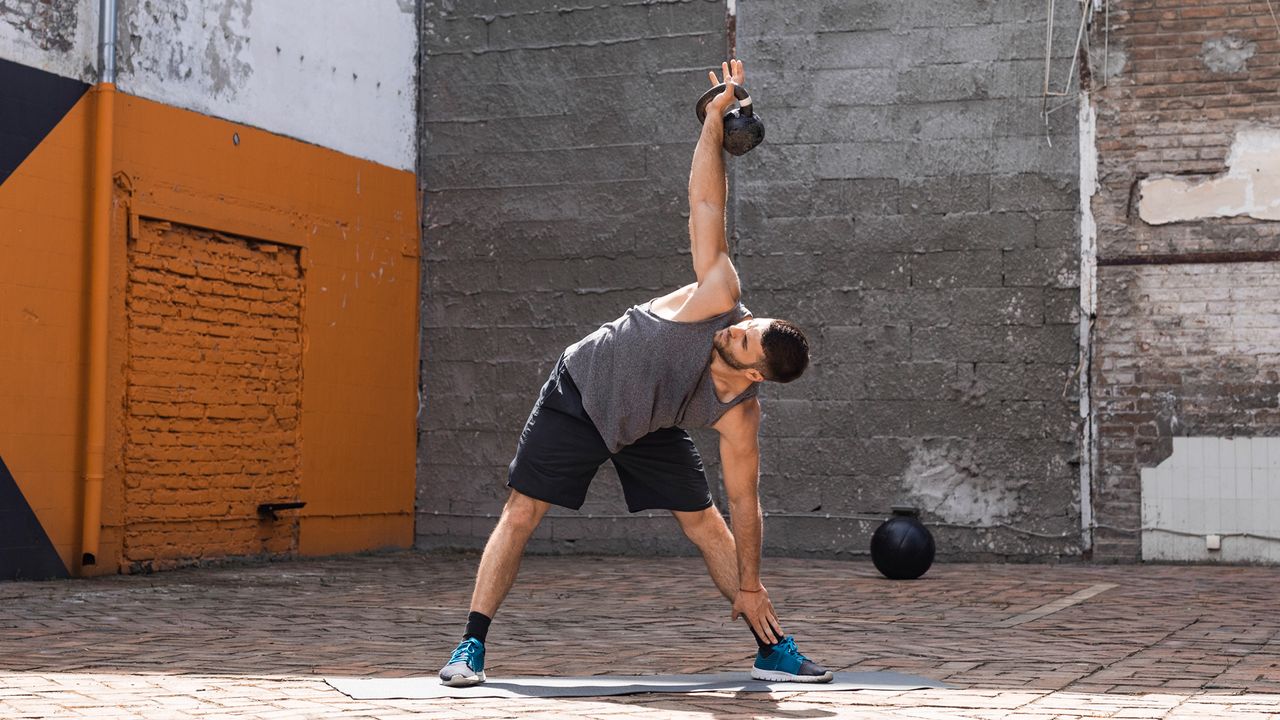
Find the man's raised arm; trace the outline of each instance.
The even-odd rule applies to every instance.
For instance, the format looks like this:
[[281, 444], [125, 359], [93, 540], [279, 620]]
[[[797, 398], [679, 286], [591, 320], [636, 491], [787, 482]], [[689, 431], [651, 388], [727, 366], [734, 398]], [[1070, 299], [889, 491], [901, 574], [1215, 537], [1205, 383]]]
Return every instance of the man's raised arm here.
[[[738, 278], [729, 257], [725, 231], [725, 216], [727, 185], [722, 147], [723, 137], [723, 115], [734, 101], [734, 85], [743, 83], [744, 73], [741, 61], [735, 60], [722, 65], [726, 89], [707, 104], [705, 121], [693, 157], [688, 189], [690, 213], [689, 220], [690, 247], [694, 269], [700, 289], [709, 284], [708, 290], [723, 291], [728, 302], [736, 302], [740, 294]], [[714, 73], [709, 73], [713, 85], [719, 83]]]

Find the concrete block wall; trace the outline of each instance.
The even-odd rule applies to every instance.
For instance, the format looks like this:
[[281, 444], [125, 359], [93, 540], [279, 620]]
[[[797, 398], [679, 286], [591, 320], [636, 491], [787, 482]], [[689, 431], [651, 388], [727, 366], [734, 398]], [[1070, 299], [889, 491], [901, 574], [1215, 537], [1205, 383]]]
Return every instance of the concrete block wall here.
[[[775, 554], [862, 555], [875, 522], [854, 517], [907, 501], [923, 507], [946, 558], [1047, 558], [1079, 555], [1078, 477], [1072, 375], [1078, 351], [1077, 129], [1074, 103], [1042, 118], [1045, 10], [1023, 2], [755, 2], [738, 4], [735, 42], [769, 133], [765, 145], [731, 165], [733, 241], [748, 305], [758, 314], [793, 318], [809, 329], [815, 364], [804, 380], [765, 390], [762, 494], [768, 551]], [[424, 4], [420, 175], [425, 192], [421, 439], [419, 447], [418, 544], [424, 548], [481, 546], [506, 495], [505, 470], [536, 391], [561, 349], [627, 307], [692, 279], [687, 252], [685, 185], [696, 132], [689, 106], [726, 52], [726, 6], [723, 2], [607, 3], [571, 8], [545, 1], [519, 5], [462, 0]], [[626, 515], [608, 467], [599, 477], [582, 515], [550, 518], [539, 531], [533, 549], [560, 552], [690, 552], [669, 518]], [[1061, 3], [1053, 51], [1055, 78], [1066, 73], [1079, 14], [1075, 3]], [[694, 436], [716, 477], [714, 434]]]
[[[1078, 161], [1075, 105], [1041, 117], [1046, 23], [1043, 6], [974, 0], [962, 2], [744, 2], [738, 22], [738, 53], [750, 62], [750, 86], [771, 131], [764, 147], [736, 164], [736, 249], [746, 291], [760, 311], [798, 320], [814, 338], [812, 375], [793, 387], [766, 387], [762, 487], [765, 506], [791, 514], [880, 514], [896, 503], [917, 505], [934, 525], [944, 558], [1079, 556], [1077, 448], [1070, 377], [1077, 359], [1078, 247]], [[875, 523], [782, 517], [769, 520], [769, 539], [780, 552], [838, 555], [862, 552]], [[1055, 83], [1065, 74], [1079, 15], [1074, 3], [1061, 3], [1053, 47]]]
[[1275, 312], [1274, 289], [1280, 278], [1280, 225], [1264, 209], [1280, 201], [1280, 190], [1250, 183], [1274, 175], [1280, 127], [1275, 120], [1280, 94], [1274, 81], [1280, 62], [1280, 39], [1266, 3], [1231, 0], [1127, 0], [1113, 3], [1109, 26], [1095, 24], [1093, 47], [1110, 46], [1111, 53], [1091, 59], [1097, 120], [1098, 191], [1091, 203], [1098, 230], [1098, 295], [1094, 388], [1100, 460], [1093, 493], [1097, 523], [1095, 559], [1128, 562], [1140, 558], [1140, 473], [1170, 457], [1173, 436], [1247, 437], [1280, 435], [1276, 420], [1275, 338], [1270, 316]]
[[[562, 349], [632, 305], [695, 279], [688, 254], [686, 183], [691, 150], [698, 128], [691, 109], [706, 76], [725, 56], [725, 5], [711, 0], [664, 3], [605, 3], [573, 8], [552, 2], [509, 3], [467, 0], [424, 3], [421, 80], [421, 174], [424, 197], [422, 408], [420, 417], [417, 542], [420, 547], [478, 547], [483, 543], [506, 496], [506, 468], [538, 390]], [[536, 550], [609, 552], [683, 552], [685, 542], [669, 517], [592, 517], [626, 515], [611, 465], [599, 475], [580, 517], [547, 518], [533, 543]]]

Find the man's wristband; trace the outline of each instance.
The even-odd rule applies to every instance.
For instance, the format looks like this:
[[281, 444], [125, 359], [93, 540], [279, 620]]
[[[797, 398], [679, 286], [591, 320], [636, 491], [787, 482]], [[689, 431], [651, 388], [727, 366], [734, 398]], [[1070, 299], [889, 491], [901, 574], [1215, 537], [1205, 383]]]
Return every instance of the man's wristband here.
[[750, 593], [765, 592], [765, 587], [761, 587], [754, 590], [750, 590], [743, 588], [739, 588], [739, 592], [746, 592]]

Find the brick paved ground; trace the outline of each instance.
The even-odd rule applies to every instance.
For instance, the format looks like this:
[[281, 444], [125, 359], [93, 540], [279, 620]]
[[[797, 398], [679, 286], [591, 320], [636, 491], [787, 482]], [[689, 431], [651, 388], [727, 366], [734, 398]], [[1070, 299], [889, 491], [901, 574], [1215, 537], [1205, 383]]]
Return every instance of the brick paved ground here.
[[[808, 652], [836, 669], [893, 669], [945, 679], [955, 690], [757, 695], [653, 695], [575, 700], [352, 701], [321, 682], [326, 675], [397, 676], [433, 673], [456, 640], [465, 614], [474, 557], [403, 554], [225, 567], [93, 580], [0, 584], [0, 718], [69, 717], [120, 718], [307, 718], [675, 717], [711, 720], [745, 717], [820, 718], [1259, 718], [1280, 716], [1280, 615], [1275, 612], [1280, 573], [1266, 568], [948, 565], [935, 567], [921, 582], [882, 581], [867, 563], [769, 559], [765, 572], [786, 624]], [[697, 559], [528, 558], [520, 582], [490, 634], [490, 675], [692, 672], [746, 669], [753, 648], [745, 631], [732, 624]]]

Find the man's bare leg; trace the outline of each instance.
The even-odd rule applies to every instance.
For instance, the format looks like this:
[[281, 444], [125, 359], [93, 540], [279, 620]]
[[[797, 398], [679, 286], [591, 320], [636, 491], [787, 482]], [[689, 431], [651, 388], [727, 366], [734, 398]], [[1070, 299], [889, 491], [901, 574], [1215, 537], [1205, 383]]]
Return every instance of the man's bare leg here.
[[498, 523], [488, 540], [479, 565], [464, 638], [440, 672], [440, 679], [443, 684], [451, 686], [469, 686], [484, 682], [484, 643], [490, 621], [514, 583], [527, 542], [539, 524], [550, 504], [512, 490]]
[[498, 523], [488, 539], [479, 564], [470, 610], [492, 618], [514, 584], [526, 545], [550, 505], [512, 490]]
[[[736, 547], [734, 538], [723, 518], [715, 507], [696, 512], [673, 512], [687, 536], [700, 549], [712, 580], [722, 594], [732, 603], [739, 589]], [[835, 675], [800, 654], [791, 640], [773, 646], [759, 636], [748, 626], [761, 650], [752, 669], [752, 678], [771, 681], [830, 682]], [[789, 655], [794, 658], [787, 665], [784, 658]], [[779, 640], [783, 640], [783, 635], [778, 633]], [[769, 657], [775, 658], [771, 665]]]
[[[729, 528], [717, 509], [713, 506], [702, 511], [692, 512], [672, 511], [686, 535], [699, 549], [713, 581], [724, 597], [733, 603], [739, 589], [738, 561], [735, 540]], [[752, 634], [761, 647], [767, 646], [768, 641], [760, 637], [752, 630]]]
[[713, 506], [701, 511], [691, 512], [672, 511], [685, 534], [701, 552], [712, 580], [723, 595], [732, 603], [738, 591], [738, 562], [734, 537], [718, 510]]

